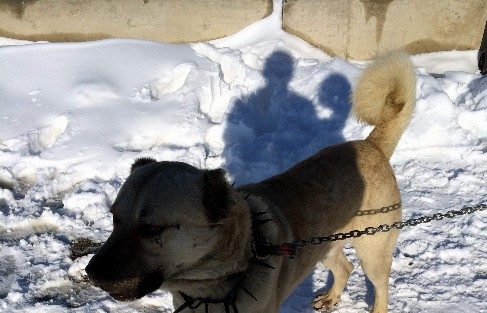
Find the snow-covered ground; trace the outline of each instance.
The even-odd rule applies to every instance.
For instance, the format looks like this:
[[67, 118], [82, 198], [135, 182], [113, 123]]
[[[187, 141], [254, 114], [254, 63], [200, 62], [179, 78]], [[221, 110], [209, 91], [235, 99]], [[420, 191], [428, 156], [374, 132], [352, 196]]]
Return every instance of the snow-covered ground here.
[[[89, 247], [108, 238], [112, 225], [108, 208], [128, 173], [131, 164], [136, 157], [151, 156], [159, 160], [179, 160], [203, 168], [224, 167], [236, 185], [263, 179], [280, 172], [324, 146], [365, 137], [371, 127], [357, 123], [351, 116], [348, 96], [366, 63], [332, 58], [280, 29], [280, 14], [275, 13], [236, 34], [218, 41], [181, 45], [129, 40], [107, 40], [83, 43], [29, 43], [0, 38], [0, 59], [0, 312], [172, 312], [171, 295], [161, 290], [132, 303], [117, 302], [87, 282], [84, 268], [92, 255]], [[405, 219], [481, 203], [487, 199], [487, 79], [476, 72], [476, 51], [459, 52], [451, 51], [412, 57], [417, 69], [417, 107], [414, 118], [391, 160], [402, 191]], [[404, 229], [399, 239], [390, 278], [390, 312], [468, 313], [487, 312], [487, 211]], [[352, 250], [348, 248], [347, 253], [356, 266], [341, 303], [333, 312], [341, 313], [366, 312], [372, 301], [372, 294]], [[325, 289], [330, 280], [328, 271], [319, 264], [316, 270], [290, 297], [281, 308], [282, 313], [312, 312], [310, 303], [316, 291]]]

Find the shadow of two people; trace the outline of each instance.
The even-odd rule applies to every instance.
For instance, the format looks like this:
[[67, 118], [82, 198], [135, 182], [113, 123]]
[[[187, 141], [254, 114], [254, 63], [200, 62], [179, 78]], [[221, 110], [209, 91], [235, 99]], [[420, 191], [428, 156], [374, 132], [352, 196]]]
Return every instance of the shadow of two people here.
[[[328, 73], [317, 89], [314, 101], [293, 90], [290, 85], [296, 74], [296, 60], [288, 53], [284, 51], [274, 51], [265, 61], [262, 73], [266, 84], [245, 98], [237, 101], [228, 115], [229, 122], [223, 138], [228, 146], [224, 153], [227, 165], [226, 169], [230, 176], [235, 178], [238, 185], [257, 181], [282, 172], [294, 164], [313, 154], [324, 147], [344, 142], [343, 129], [351, 108], [349, 97], [351, 90], [351, 85], [346, 76], [336, 72]], [[243, 126], [251, 135], [236, 140], [242, 131]], [[326, 111], [326, 116], [318, 114], [317, 110]]]

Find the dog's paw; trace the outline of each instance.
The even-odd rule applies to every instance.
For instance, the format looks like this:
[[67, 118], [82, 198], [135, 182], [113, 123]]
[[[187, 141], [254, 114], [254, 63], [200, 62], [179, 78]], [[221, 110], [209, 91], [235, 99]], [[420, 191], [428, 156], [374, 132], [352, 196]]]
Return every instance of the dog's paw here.
[[387, 305], [384, 309], [382, 306], [382, 308], [378, 306], [373, 306], [375, 307], [372, 307], [370, 312], [373, 313], [386, 313], [388, 312], [387, 307]]
[[335, 306], [340, 302], [340, 295], [336, 295], [331, 292], [327, 292], [323, 294], [316, 297], [315, 296], [313, 308], [317, 311], [327, 311], [334, 307]]

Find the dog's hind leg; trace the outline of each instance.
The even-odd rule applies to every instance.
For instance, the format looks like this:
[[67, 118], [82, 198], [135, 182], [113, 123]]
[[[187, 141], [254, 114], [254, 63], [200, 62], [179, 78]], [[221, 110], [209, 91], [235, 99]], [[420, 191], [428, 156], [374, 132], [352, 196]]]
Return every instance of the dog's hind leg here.
[[392, 264], [392, 257], [397, 237], [400, 233], [397, 231], [392, 231], [388, 233], [377, 234], [372, 237], [359, 238], [353, 241], [357, 255], [361, 262], [364, 273], [374, 286], [375, 297], [374, 300], [374, 307], [371, 313], [387, 313], [388, 309], [388, 302], [389, 276]]
[[314, 310], [324, 311], [328, 310], [339, 303], [343, 291], [346, 285], [353, 268], [352, 264], [346, 257], [343, 252], [343, 245], [336, 243], [327, 254], [326, 258], [321, 262], [332, 272], [334, 280], [332, 287], [326, 292], [317, 296], [314, 300]]

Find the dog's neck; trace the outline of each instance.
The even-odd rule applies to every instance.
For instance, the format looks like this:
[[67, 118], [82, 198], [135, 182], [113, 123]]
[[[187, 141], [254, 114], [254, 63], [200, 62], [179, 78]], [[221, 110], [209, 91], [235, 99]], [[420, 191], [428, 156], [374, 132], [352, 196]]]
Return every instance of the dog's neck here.
[[252, 298], [257, 301], [257, 299], [247, 290], [243, 287], [242, 282], [245, 278], [247, 272], [242, 272], [227, 277], [226, 281], [230, 281], [234, 282], [234, 287], [229, 290], [223, 298], [208, 297], [204, 298], [200, 297], [192, 297], [188, 295], [183, 292], [179, 291], [179, 294], [182, 298], [184, 302], [180, 306], [176, 308], [175, 313], [181, 312], [187, 309], [197, 309], [201, 306], [204, 306], [205, 312], [209, 312], [209, 305], [222, 305], [226, 313], [238, 313], [237, 302], [237, 294], [240, 289], [246, 292]]
[[252, 226], [251, 211], [245, 199], [235, 192], [236, 209], [231, 211], [231, 216], [226, 217], [222, 220], [219, 237], [220, 239], [207, 254], [196, 263], [191, 264], [187, 269], [183, 269], [178, 273], [171, 277], [163, 288], [176, 292], [180, 291], [190, 296], [195, 297], [223, 296], [235, 285], [229, 277], [237, 276], [247, 271], [249, 267], [248, 260], [252, 258]]
[[[216, 304], [219, 303], [225, 306], [225, 310], [230, 312], [228, 308], [238, 305], [237, 300], [242, 299], [241, 301], [254, 301], [258, 299], [257, 286], [252, 286], [250, 281], [258, 281], [257, 277], [261, 279], [269, 274], [273, 267], [268, 260], [261, 260], [262, 256], [256, 254], [255, 243], [258, 240], [274, 240], [277, 233], [277, 226], [274, 221], [274, 216], [265, 203], [257, 197], [247, 194], [241, 193], [239, 198], [240, 205], [245, 205], [247, 208], [246, 218], [248, 219], [248, 223], [238, 219], [232, 219], [238, 222], [231, 226], [235, 232], [243, 231], [239, 235], [234, 236], [241, 244], [233, 244], [231, 248], [240, 250], [241, 251], [226, 255], [224, 262], [236, 264], [245, 263], [243, 270], [234, 271], [230, 270], [226, 273], [222, 275], [220, 266], [214, 277], [202, 279], [189, 279], [179, 280], [177, 291], [184, 301], [177, 312], [183, 312], [185, 308], [191, 308], [200, 305]], [[226, 248], [222, 246], [217, 252], [223, 252]], [[240, 260], [232, 259], [232, 257], [245, 258]], [[232, 266], [226, 265], [222, 267], [232, 268]], [[213, 252], [216, 257], [219, 254]], [[242, 230], [244, 224], [246, 229]], [[228, 238], [224, 238], [228, 243]], [[180, 284], [184, 281], [184, 285]]]

